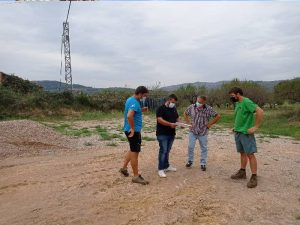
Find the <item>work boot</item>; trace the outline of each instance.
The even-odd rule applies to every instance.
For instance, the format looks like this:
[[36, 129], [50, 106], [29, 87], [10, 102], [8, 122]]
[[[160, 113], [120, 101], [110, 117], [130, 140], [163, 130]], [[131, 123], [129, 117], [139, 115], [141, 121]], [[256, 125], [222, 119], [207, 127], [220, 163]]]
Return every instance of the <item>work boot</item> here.
[[237, 172], [237, 173], [231, 176], [231, 179], [246, 179], [246, 171], [241, 169]]
[[201, 165], [201, 169], [202, 171], [206, 171], [206, 165]]
[[247, 187], [250, 188], [255, 188], [257, 185], [257, 176], [256, 175], [252, 175], [248, 183], [247, 182]]
[[126, 177], [130, 176], [129, 175], [128, 170], [123, 168], [122, 167], [119, 171], [120, 173]]
[[144, 179], [140, 174], [139, 176], [135, 177], [132, 178], [132, 182], [134, 183], [138, 183], [144, 185], [146, 185], [150, 183]]

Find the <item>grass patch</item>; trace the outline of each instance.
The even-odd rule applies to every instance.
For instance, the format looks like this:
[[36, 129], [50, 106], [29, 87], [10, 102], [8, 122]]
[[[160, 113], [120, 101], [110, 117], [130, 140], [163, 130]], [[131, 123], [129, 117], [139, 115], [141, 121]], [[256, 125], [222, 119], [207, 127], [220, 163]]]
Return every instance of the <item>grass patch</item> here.
[[85, 137], [90, 136], [94, 133], [92, 131], [87, 128], [77, 129], [71, 128], [71, 125], [67, 124], [60, 124], [57, 126], [50, 126], [53, 127], [58, 132], [68, 136], [79, 137]]
[[112, 140], [112, 138], [110, 134], [108, 133], [107, 129], [100, 126], [97, 126], [96, 128], [96, 132], [100, 135], [101, 139], [106, 140]]
[[279, 138], [279, 136], [278, 135], [274, 135], [272, 134], [267, 137], [272, 138]]
[[[300, 141], [300, 121], [295, 121], [295, 117], [288, 117], [289, 113], [284, 109], [280, 110], [265, 110], [263, 121], [260, 127], [257, 132], [261, 134], [259, 137], [263, 137], [278, 138], [279, 135], [284, 136], [289, 136], [294, 138]], [[230, 128], [234, 127], [234, 110], [221, 110], [220, 113], [222, 117], [218, 124]]]
[[120, 139], [118, 140], [123, 141], [127, 141], [127, 138], [122, 136], [118, 138]]
[[123, 119], [123, 112], [119, 111], [104, 112], [100, 111], [83, 111], [75, 112], [71, 111], [73, 112], [66, 112], [65, 115], [59, 115], [55, 114], [51, 115], [40, 115], [36, 114], [30, 115], [25, 115], [11, 116], [6, 118], [0, 119], [3, 120], [11, 120], [15, 119], [17, 120], [24, 119], [28, 119], [39, 122], [43, 123], [44, 122], [54, 122], [58, 123], [60, 122], [67, 121], [66, 120], [70, 122], [79, 121], [100, 120], [98, 121], [111, 120], [119, 120]]
[[124, 139], [127, 140], [124, 137], [119, 134], [113, 134], [109, 133], [109, 131], [107, 129], [100, 126], [97, 126], [96, 129], [96, 131], [100, 136], [102, 140], [108, 140], [119, 139], [123, 141]]
[[184, 139], [180, 136], [175, 136], [175, 139], [179, 139], [181, 140]]
[[152, 137], [146, 136], [142, 138], [144, 141], [155, 141], [156, 139]]
[[106, 144], [106, 146], [117, 147], [118, 145], [118, 144], [114, 142], [110, 142]]
[[77, 118], [75, 119], [80, 120], [118, 120], [122, 118], [123, 118], [123, 112], [115, 111], [113, 111], [108, 113], [102, 112], [84, 112]]

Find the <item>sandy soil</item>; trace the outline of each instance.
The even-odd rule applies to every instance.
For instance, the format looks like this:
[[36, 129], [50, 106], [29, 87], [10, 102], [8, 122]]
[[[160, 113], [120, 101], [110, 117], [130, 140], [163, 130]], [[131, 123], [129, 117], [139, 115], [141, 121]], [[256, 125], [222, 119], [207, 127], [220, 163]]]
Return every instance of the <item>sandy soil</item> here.
[[[186, 130], [180, 130], [177, 135], [183, 139], [176, 139], [171, 154], [171, 163], [178, 168], [178, 172], [169, 172], [166, 179], [159, 178], [157, 174], [157, 159], [158, 145], [156, 141], [144, 141], [143, 148], [140, 159], [140, 168], [143, 176], [150, 181], [150, 185], [144, 186], [131, 183], [131, 178], [124, 178], [117, 172], [123, 161], [123, 156], [128, 148], [127, 142], [118, 141], [118, 146], [107, 146], [95, 136], [76, 139], [65, 137], [42, 125], [31, 121], [0, 122], [0, 225], [59, 224], [131, 225], [140, 224], [166, 225], [177, 224], [211, 224], [242, 225], [246, 224], [267, 225], [289, 225], [300, 224], [300, 143], [288, 138], [270, 138], [256, 135], [259, 148], [258, 159], [259, 167], [258, 188], [248, 189], [246, 185], [247, 181], [233, 181], [228, 177], [239, 168], [239, 156], [236, 152], [233, 137], [228, 130], [219, 128], [211, 131], [209, 138], [209, 153], [208, 168], [206, 172], [201, 171], [197, 163], [190, 169], [185, 168], [187, 145]], [[113, 124], [118, 128], [121, 121], [88, 121], [75, 124], [80, 127]], [[145, 130], [144, 136], [154, 136], [153, 127]], [[199, 160], [199, 144], [196, 150], [195, 159]], [[92, 146], [84, 146], [86, 140], [92, 143]], [[248, 178], [250, 173], [248, 168]]]

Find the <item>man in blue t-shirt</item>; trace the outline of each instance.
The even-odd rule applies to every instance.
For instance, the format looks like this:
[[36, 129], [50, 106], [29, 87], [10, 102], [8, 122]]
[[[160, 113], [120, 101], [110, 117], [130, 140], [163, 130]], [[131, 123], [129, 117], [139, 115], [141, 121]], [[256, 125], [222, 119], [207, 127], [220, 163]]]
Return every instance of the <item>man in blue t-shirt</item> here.
[[148, 111], [148, 107], [141, 108], [140, 100], [145, 100], [149, 91], [145, 86], [140, 86], [135, 90], [135, 94], [131, 97], [128, 98], [125, 104], [124, 117], [124, 131], [127, 138], [129, 142], [130, 147], [130, 151], [126, 152], [123, 167], [118, 171], [128, 178], [129, 174], [127, 168], [130, 161], [133, 172], [133, 177], [132, 182], [135, 183], [143, 184], [145, 185], [150, 183], [144, 179], [138, 172], [138, 157], [141, 150], [141, 140], [142, 118], [142, 112]]

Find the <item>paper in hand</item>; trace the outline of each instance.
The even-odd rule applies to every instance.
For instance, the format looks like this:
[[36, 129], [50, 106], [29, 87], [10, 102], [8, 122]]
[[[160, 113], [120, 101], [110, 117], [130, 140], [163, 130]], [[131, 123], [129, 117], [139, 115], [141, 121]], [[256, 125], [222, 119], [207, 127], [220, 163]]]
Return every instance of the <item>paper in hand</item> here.
[[187, 128], [189, 128], [191, 125], [185, 123], [177, 122], [176, 121], [176, 125], [179, 126]]

